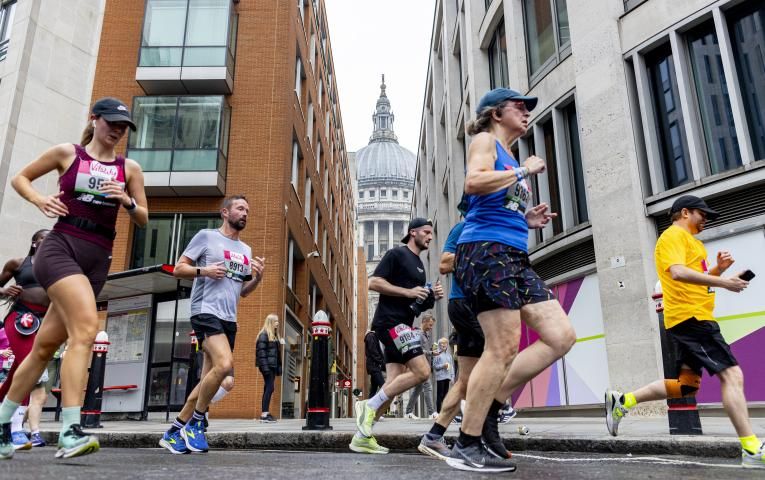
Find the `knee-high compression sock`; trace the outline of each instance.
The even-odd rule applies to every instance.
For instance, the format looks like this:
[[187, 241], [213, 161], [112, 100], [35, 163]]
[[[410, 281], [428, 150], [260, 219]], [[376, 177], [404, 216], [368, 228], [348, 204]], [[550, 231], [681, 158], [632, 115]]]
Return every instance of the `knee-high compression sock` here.
[[11, 431], [14, 432], [21, 431], [23, 427], [22, 428], [23, 421], [27, 408], [26, 406], [19, 406], [14, 413], [11, 419]]
[[16, 410], [20, 405], [19, 403], [11, 401], [7, 396], [0, 404], [0, 424], [9, 423], [11, 422], [11, 419]]
[[376, 411], [387, 401], [389, 400], [389, 398], [381, 387], [375, 396], [368, 400], [367, 405], [369, 407]]
[[761, 445], [759, 440], [756, 435], [752, 435], [747, 437], [740, 437], [739, 439], [741, 443], [743, 449], [752, 454], [756, 454], [759, 450]]

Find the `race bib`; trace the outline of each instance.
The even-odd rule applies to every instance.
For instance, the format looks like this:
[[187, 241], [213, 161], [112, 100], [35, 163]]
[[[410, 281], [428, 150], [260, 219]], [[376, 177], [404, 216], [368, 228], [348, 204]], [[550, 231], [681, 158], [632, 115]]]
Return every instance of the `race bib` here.
[[389, 333], [394, 343], [394, 344], [401, 354], [404, 354], [416, 348], [421, 347], [421, 342], [420, 335], [410, 327], [404, 324], [399, 324], [389, 330]]
[[252, 279], [252, 273], [251, 260], [245, 255], [235, 252], [227, 250], [224, 250], [224, 261], [227, 271], [226, 276], [236, 281], [242, 282], [247, 281]]
[[531, 197], [531, 192], [525, 179], [524, 179], [507, 188], [508, 189], [503, 207], [510, 210], [525, 214], [527, 206]]
[[116, 180], [124, 190], [125, 185], [124, 180], [124, 172], [115, 165], [109, 165], [101, 163], [95, 160], [81, 160], [80, 160], [75, 182], [75, 192], [79, 193], [77, 200], [97, 205], [108, 206], [116, 206], [118, 202], [114, 199], [108, 199], [100, 192], [100, 188], [103, 182], [110, 180]]
[[13, 364], [15, 357], [12, 355], [8, 357], [0, 357], [1, 362], [0, 363], [0, 364], [4, 370], [10, 370]]

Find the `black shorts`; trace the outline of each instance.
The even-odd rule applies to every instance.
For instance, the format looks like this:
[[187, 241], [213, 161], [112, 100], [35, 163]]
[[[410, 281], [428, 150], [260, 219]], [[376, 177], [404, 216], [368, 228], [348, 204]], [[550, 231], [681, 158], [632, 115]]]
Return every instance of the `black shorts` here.
[[459, 356], [479, 358], [483, 352], [485, 341], [481, 327], [476, 316], [470, 308], [468, 301], [466, 299], [458, 298], [456, 299], [450, 299], [448, 303], [448, 316], [457, 333], [457, 355]]
[[391, 363], [400, 364], [404, 365], [414, 358], [424, 354], [420, 341], [419, 334], [416, 338], [415, 341], [400, 351], [392, 335], [391, 329], [395, 333], [397, 327], [383, 327], [373, 326], [373, 329], [378, 339], [383, 345], [383, 350], [386, 364]]
[[475, 242], [459, 245], [457, 249], [455, 278], [469, 299], [473, 312], [477, 315], [485, 311], [501, 308], [520, 310], [524, 305], [554, 300], [555, 296], [531, 267], [527, 253], [504, 244], [491, 242]]
[[34, 269], [34, 274], [37, 281], [46, 291], [60, 279], [77, 274], [81, 274], [86, 276], [96, 297], [98, 296], [106, 282], [112, 259], [112, 253], [95, 243], [64, 233], [53, 230], [48, 234], [35, 256]]
[[233, 352], [237, 330], [237, 323], [223, 320], [211, 314], [199, 314], [191, 317], [190, 322], [200, 345], [202, 345], [204, 338], [218, 334], [225, 334], [227, 338], [231, 351]]
[[721, 334], [717, 321], [710, 321], [698, 320], [693, 317], [667, 330], [667, 335], [675, 351], [675, 357], [677, 361], [676, 369], [678, 373], [682, 364], [689, 366], [696, 374], [701, 375], [703, 366], [711, 376], [731, 367], [739, 364], [733, 355], [729, 346]]

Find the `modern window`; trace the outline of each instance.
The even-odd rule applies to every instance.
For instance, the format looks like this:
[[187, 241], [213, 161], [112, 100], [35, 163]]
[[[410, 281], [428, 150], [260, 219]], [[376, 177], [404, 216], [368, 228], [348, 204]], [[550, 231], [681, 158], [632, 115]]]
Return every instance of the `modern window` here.
[[[507, 87], [509, 82], [507, 51], [507, 42], [505, 32], [504, 18], [498, 25], [488, 49], [489, 59], [490, 81], [491, 88]], [[460, 89], [463, 87], [460, 84]]]
[[13, 21], [14, 13], [16, 4], [16, 0], [8, 2], [0, 2], [0, 61], [4, 60], [7, 55]]
[[748, 130], [748, 135], [751, 140], [755, 160], [765, 159], [765, 5], [757, 2], [750, 2], [727, 13], [733, 53], [735, 60], [739, 85], [746, 115]]
[[580, 224], [588, 221], [589, 219], [586, 195], [584, 173], [578, 127], [577, 111], [573, 103], [563, 110], [564, 119], [566, 126], [567, 144], [570, 157], [569, 167], [571, 172], [571, 185], [575, 224]]
[[146, 228], [134, 228], [130, 268], [142, 268], [165, 263], [173, 265], [183, 253], [194, 235], [204, 228], [217, 228], [221, 222], [220, 216], [217, 214], [199, 215], [182, 214], [168, 215], [151, 215]]
[[689, 159], [689, 152], [686, 138], [683, 114], [679, 101], [679, 95], [673, 60], [673, 56], [669, 43], [648, 54], [645, 59], [648, 72], [653, 108], [660, 151], [660, 156], [665, 182], [665, 188], [670, 189], [690, 181], [692, 177]]
[[147, 0], [139, 63], [140, 67], [210, 67], [225, 66], [233, 70], [235, 54], [237, 27], [237, 17], [231, 0]]
[[566, 0], [523, 0], [524, 10], [528, 62], [530, 77], [533, 80], [537, 79], [547, 71], [547, 67], [557, 63], [570, 52], [570, 35]]
[[230, 124], [230, 110], [223, 96], [186, 96], [182, 97], [168, 96], [135, 97], [133, 104], [133, 118], [137, 128], [135, 132], [130, 132], [128, 143], [128, 156], [140, 163], [144, 171], [150, 172], [165, 171], [219, 171], [225, 178]]
[[710, 173], [713, 174], [732, 169], [742, 164], [741, 156], [738, 145], [728, 89], [723, 70], [721, 54], [713, 22], [709, 21], [701, 25], [688, 34], [687, 38], [690, 61], [692, 68], [701, 118], [710, 166]]
[[558, 182], [559, 174], [558, 159], [556, 155], [555, 142], [555, 135], [552, 118], [543, 124], [542, 128], [544, 139], [546, 166], [546, 173], [548, 181], [549, 199], [550, 208], [552, 212], [559, 212], [558, 216], [552, 219], [553, 235], [559, 234], [563, 232], [563, 217], [561, 207], [561, 193]]

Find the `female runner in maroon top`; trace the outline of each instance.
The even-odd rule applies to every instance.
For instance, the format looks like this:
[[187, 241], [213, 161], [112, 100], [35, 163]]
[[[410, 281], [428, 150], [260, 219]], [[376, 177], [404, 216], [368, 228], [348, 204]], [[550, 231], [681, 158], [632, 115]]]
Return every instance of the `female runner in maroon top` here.
[[[95, 301], [106, 280], [111, 260], [111, 251], [118, 209], [125, 208], [134, 223], [143, 226], [149, 221], [143, 174], [139, 164], [116, 154], [115, 147], [129, 128], [136, 130], [126, 104], [114, 98], [103, 98], [95, 103], [80, 145], [64, 144], [54, 146], [19, 172], [12, 180], [12, 185], [21, 196], [36, 206], [47, 216], [58, 220], [37, 254], [34, 271], [35, 277], [47, 292], [52, 303], [39, 331], [33, 350], [19, 366], [12, 386], [0, 408], [0, 458], [9, 458], [5, 433], [10, 417], [9, 411], [28, 394], [59, 346], [66, 341], [69, 348], [62, 364], [62, 390], [63, 422], [56, 457], [67, 458], [94, 452], [100, 448], [96, 437], [83, 433], [79, 424], [82, 395], [86, 385], [88, 364], [99, 325]], [[32, 181], [54, 170], [59, 174], [59, 193], [47, 196], [35, 190]]]

